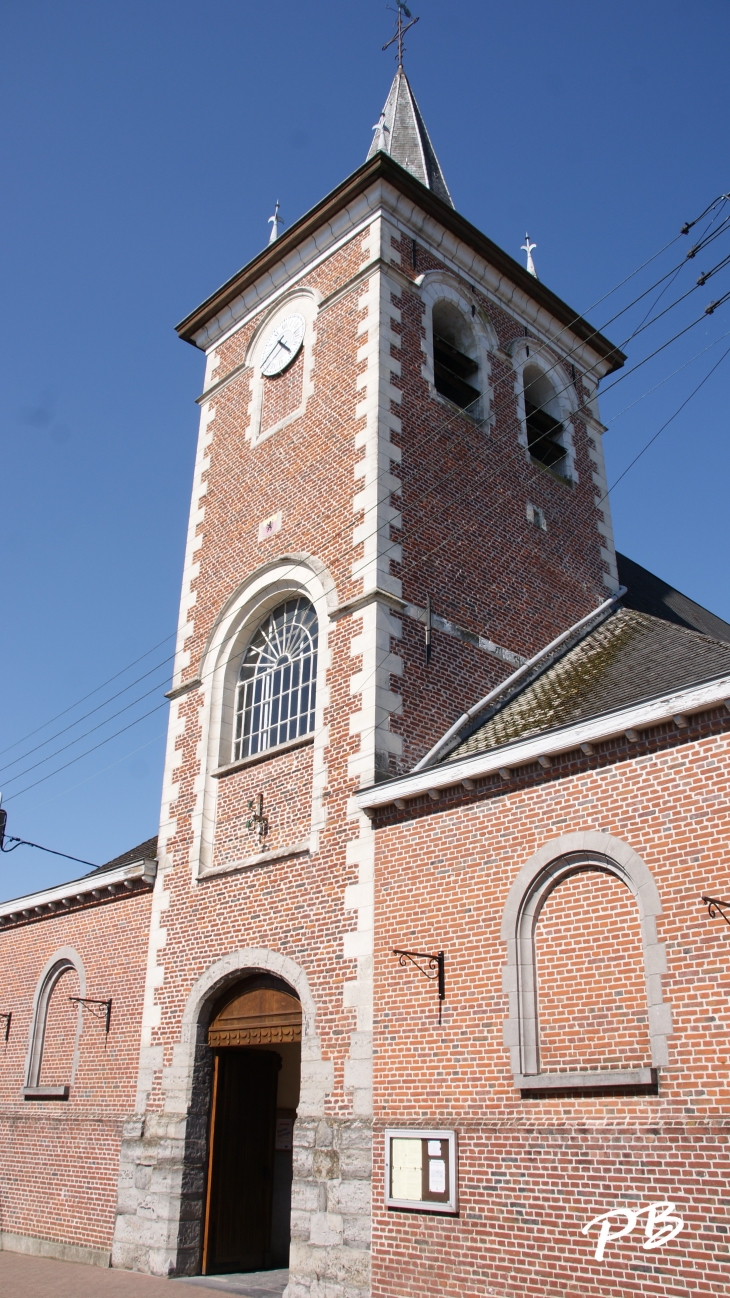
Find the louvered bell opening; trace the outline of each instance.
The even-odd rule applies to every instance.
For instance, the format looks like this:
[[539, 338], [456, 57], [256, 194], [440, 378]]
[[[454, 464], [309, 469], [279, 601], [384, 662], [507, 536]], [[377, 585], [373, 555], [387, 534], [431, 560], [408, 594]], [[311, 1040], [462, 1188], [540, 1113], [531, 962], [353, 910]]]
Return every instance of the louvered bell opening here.
[[471, 409], [475, 414], [475, 404], [480, 398], [480, 391], [465, 380], [478, 373], [478, 364], [470, 357], [461, 352], [440, 336], [434, 334], [433, 346], [434, 354], [434, 377], [436, 390], [442, 395], [464, 410]]
[[559, 438], [563, 430], [563, 425], [544, 410], [535, 407], [526, 400], [525, 404], [528, 446], [531, 456], [546, 466], [561, 471], [565, 461], [566, 451]]

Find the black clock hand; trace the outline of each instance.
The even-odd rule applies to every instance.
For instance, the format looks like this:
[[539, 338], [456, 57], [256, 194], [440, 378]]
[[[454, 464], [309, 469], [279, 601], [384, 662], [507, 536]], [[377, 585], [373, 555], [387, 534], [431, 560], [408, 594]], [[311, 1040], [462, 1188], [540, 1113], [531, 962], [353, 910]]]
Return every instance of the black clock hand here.
[[281, 345], [281, 339], [277, 339], [274, 344], [261, 363], [261, 370], [265, 367], [269, 360], [273, 355], [277, 347]]

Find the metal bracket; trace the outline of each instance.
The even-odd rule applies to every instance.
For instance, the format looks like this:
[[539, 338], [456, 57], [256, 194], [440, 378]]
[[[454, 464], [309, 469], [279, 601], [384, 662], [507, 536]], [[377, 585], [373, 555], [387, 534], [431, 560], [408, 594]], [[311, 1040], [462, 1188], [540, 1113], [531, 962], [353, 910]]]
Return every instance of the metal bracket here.
[[726, 901], [720, 900], [703, 895], [701, 900], [707, 905], [709, 918], [713, 918], [719, 914], [730, 926], [730, 901]]
[[[109, 1035], [112, 1004], [112, 998], [103, 1000], [90, 998], [73, 997], [69, 997], [69, 1001], [83, 1005], [92, 1015], [92, 1016], [105, 1022], [105, 1034]], [[104, 1007], [99, 1009], [92, 1008], [93, 1006]]]
[[3, 1035], [5, 1044], [7, 1044], [9, 1038], [12, 1018], [12, 1012], [6, 1012], [4, 1013], [0, 1013], [0, 1019], [5, 1019], [5, 1026]]
[[[437, 980], [438, 986], [439, 1008], [439, 1026], [442, 1021], [442, 1004], [445, 998], [445, 954], [443, 950], [435, 954], [422, 953], [397, 949], [393, 949], [393, 954], [399, 956], [399, 965], [405, 968], [409, 961], [426, 977], [432, 980]], [[425, 967], [418, 961], [427, 961]]]

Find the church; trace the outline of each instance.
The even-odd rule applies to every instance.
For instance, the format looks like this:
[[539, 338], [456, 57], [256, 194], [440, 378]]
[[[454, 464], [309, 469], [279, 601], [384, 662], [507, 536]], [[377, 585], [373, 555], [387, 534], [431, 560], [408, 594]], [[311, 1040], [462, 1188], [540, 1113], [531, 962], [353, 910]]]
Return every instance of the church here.
[[206, 356], [158, 836], [80, 879], [0, 905], [0, 1237], [2, 1248], [165, 1276], [279, 1272], [285, 1298], [512, 1298], [573, 1295], [725, 1294], [730, 1280], [727, 1204], [730, 1169], [728, 853], [730, 818], [730, 626], [615, 550], [601, 441], [598, 384], [625, 363], [620, 349], [457, 212], [401, 61], [364, 164], [265, 249], [178, 325], [178, 336]]

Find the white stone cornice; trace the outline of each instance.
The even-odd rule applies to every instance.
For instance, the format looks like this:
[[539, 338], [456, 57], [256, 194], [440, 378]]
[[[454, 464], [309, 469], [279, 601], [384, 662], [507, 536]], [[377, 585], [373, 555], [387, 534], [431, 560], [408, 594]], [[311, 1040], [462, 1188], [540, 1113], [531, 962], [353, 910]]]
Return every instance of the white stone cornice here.
[[511, 771], [550, 756], [573, 750], [584, 744], [601, 742], [633, 731], [640, 731], [674, 719], [705, 711], [723, 704], [730, 710], [730, 676], [723, 677], [610, 712], [567, 726], [435, 767], [428, 768], [411, 775], [363, 790], [356, 795], [356, 804], [364, 811], [393, 804], [396, 799], [403, 800], [417, 797], [431, 790], [442, 789], [504, 770]]
[[94, 874], [0, 904], [0, 925], [39, 917], [44, 913], [49, 916], [56, 911], [82, 902], [87, 903], [91, 900], [107, 899], [114, 894], [122, 896], [132, 891], [124, 885], [140, 882], [151, 886], [155, 880], [157, 865], [155, 860], [143, 860]]

